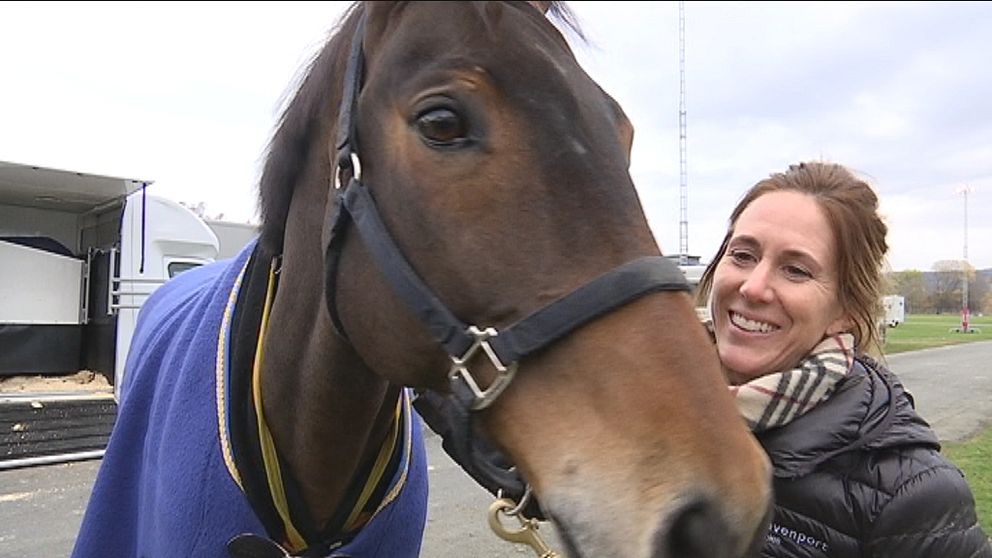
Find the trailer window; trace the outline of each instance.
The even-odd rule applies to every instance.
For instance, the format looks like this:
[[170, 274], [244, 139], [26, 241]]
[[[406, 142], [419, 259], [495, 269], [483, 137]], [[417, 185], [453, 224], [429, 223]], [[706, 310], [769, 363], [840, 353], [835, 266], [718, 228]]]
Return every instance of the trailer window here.
[[196, 262], [172, 262], [168, 264], [168, 274], [170, 279], [181, 273], [200, 266], [203, 264]]

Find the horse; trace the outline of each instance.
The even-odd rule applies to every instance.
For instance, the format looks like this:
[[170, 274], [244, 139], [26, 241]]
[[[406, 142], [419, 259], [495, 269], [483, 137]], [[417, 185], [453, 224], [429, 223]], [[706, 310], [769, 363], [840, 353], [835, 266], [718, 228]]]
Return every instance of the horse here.
[[[628, 170], [633, 127], [618, 104], [583, 71], [550, 14], [569, 19], [567, 5], [541, 2], [369, 2], [352, 5], [307, 71], [272, 136], [259, 185], [262, 222], [260, 237], [235, 258], [185, 272], [156, 290], [141, 310], [123, 384], [119, 412], [74, 549], [74, 556], [293, 556], [411, 557], [419, 554], [428, 498], [422, 424], [410, 401], [431, 393], [450, 405], [447, 425], [461, 424], [462, 465], [482, 484], [502, 492], [501, 479], [520, 479], [527, 492], [511, 487], [520, 506], [531, 493], [539, 514], [554, 522], [569, 557], [740, 558], [764, 542], [770, 501], [769, 462], [735, 410], [711, 342], [698, 321], [683, 277], [654, 240]], [[504, 468], [485, 461], [488, 452], [505, 458]]]

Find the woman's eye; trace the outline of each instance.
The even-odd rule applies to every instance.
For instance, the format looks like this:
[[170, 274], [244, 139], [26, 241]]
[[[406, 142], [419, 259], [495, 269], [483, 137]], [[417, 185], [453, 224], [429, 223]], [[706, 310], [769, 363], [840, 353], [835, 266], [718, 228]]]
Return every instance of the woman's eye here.
[[797, 266], [791, 266], [791, 265], [784, 268], [786, 273], [790, 278], [795, 279], [808, 279], [812, 277], [812, 275], [809, 271], [804, 268]]
[[751, 263], [755, 261], [754, 255], [747, 251], [743, 250], [736, 249], [734, 250], [730, 250], [729, 253], [730, 258], [736, 263], [741, 264]]
[[448, 108], [436, 108], [424, 112], [417, 117], [415, 124], [420, 135], [430, 144], [442, 146], [450, 146], [467, 139], [467, 127], [463, 118], [456, 112]]

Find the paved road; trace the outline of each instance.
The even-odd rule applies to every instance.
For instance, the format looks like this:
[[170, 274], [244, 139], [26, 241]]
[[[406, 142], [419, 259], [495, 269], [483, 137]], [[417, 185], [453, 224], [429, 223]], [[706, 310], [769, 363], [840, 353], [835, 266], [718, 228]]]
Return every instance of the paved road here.
[[[80, 523], [99, 460], [4, 471], [0, 471], [0, 558], [56, 558], [68, 555]], [[918, 408], [944, 440], [964, 439], [992, 421], [992, 341], [894, 355], [888, 358], [888, 363], [916, 398]], [[485, 514], [491, 499], [442, 452], [439, 437], [430, 434], [427, 438], [431, 489], [427, 528], [422, 556], [432, 558], [459, 558], [466, 556], [501, 558], [521, 558], [535, 556], [528, 548], [500, 541], [489, 531]], [[542, 528], [553, 547], [556, 540], [553, 530], [548, 526]]]
[[992, 340], [953, 346], [896, 354], [887, 358], [888, 367], [896, 373], [913, 396], [919, 413], [928, 420], [942, 441], [959, 441], [970, 437], [985, 426], [992, 425]]

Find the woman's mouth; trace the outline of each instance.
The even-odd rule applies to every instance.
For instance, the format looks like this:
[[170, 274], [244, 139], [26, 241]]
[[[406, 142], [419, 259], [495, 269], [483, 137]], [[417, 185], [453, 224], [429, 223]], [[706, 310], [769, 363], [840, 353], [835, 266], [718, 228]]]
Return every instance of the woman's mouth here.
[[732, 324], [738, 328], [751, 333], [770, 333], [780, 328], [776, 325], [756, 320], [750, 319], [734, 311], [729, 311], [729, 319]]

